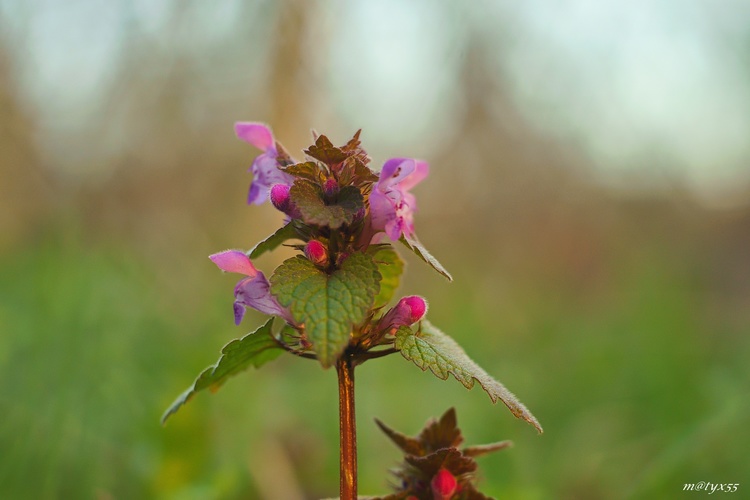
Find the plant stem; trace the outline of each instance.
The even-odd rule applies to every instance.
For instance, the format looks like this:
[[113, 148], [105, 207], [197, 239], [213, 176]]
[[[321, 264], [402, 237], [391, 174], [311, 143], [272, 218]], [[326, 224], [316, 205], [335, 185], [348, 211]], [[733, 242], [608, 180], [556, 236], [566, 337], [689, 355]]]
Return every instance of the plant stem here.
[[337, 362], [336, 366], [338, 375], [340, 432], [340, 500], [357, 500], [357, 455], [354, 389], [354, 364], [350, 354], [344, 353]]

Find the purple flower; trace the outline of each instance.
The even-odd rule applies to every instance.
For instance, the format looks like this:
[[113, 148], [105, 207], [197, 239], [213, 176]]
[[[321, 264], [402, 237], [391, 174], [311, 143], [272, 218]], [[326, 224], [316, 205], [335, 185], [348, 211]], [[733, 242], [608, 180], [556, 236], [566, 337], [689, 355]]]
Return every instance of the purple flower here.
[[369, 197], [372, 228], [376, 231], [385, 231], [391, 240], [396, 241], [403, 235], [411, 238], [414, 232], [413, 215], [416, 210], [416, 198], [408, 191], [428, 175], [429, 167], [425, 161], [405, 158], [395, 158], [386, 161], [380, 173], [380, 178]]
[[245, 307], [251, 307], [266, 314], [280, 316], [293, 325], [293, 319], [289, 311], [282, 307], [270, 292], [270, 285], [263, 273], [257, 270], [244, 252], [236, 250], [228, 250], [208, 256], [222, 271], [233, 272], [248, 276], [238, 282], [234, 291], [235, 298], [234, 309], [235, 323], [239, 325], [245, 313]]
[[291, 185], [294, 179], [291, 175], [285, 173], [278, 168], [278, 153], [271, 130], [265, 124], [253, 122], [236, 122], [235, 127], [235, 132], [238, 138], [245, 141], [262, 150], [264, 153], [255, 158], [250, 169], [254, 176], [248, 195], [248, 204], [261, 204], [268, 199], [271, 186], [277, 184]]

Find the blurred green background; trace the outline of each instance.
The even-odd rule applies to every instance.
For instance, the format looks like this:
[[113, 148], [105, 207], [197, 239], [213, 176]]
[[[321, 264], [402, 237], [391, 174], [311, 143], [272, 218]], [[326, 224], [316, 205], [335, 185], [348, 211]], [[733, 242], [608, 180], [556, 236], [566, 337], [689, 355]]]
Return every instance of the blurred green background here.
[[[740, 483], [738, 495], [750, 488], [750, 399], [750, 147], [750, 7], [744, 2], [582, 2], [318, 1], [245, 2], [0, 0], [0, 498], [310, 499], [338, 495], [338, 440], [335, 372], [288, 356], [232, 380], [216, 395], [200, 394], [162, 429], [159, 415], [204, 367], [215, 361], [222, 345], [261, 324], [262, 316], [251, 314], [238, 329], [231, 320], [232, 288], [237, 278], [219, 273], [206, 256], [226, 248], [249, 248], [276, 228], [282, 217], [271, 206], [245, 206], [249, 164], [257, 151], [234, 137], [232, 126], [238, 120], [264, 120], [298, 159], [314, 128], [341, 144], [359, 128], [376, 166], [393, 156], [416, 156], [431, 162], [431, 176], [415, 190], [421, 206], [416, 222], [419, 238], [456, 277], [451, 285], [411, 256], [401, 293], [428, 296], [431, 321], [458, 340], [475, 359], [519, 396], [546, 427], [542, 437], [476, 389], [426, 375], [397, 355], [366, 364], [356, 371], [361, 494], [387, 492], [387, 469], [400, 460], [397, 451], [372, 424], [375, 416], [402, 432], [417, 433], [426, 419], [455, 406], [469, 445], [512, 438], [515, 448], [481, 459], [483, 492], [501, 499], [678, 498], [687, 482]], [[268, 273], [289, 254], [282, 250], [258, 261]]]

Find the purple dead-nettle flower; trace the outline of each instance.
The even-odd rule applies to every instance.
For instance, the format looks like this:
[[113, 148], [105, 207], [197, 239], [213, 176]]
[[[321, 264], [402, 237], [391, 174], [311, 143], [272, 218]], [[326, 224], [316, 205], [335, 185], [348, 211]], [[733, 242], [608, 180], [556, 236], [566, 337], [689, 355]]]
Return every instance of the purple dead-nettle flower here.
[[402, 326], [410, 326], [423, 318], [427, 311], [428, 306], [426, 301], [423, 297], [417, 296], [408, 296], [403, 298], [381, 318], [378, 324], [378, 330], [382, 331], [396, 329]]
[[235, 287], [234, 294], [235, 294], [234, 311], [235, 323], [239, 325], [245, 313], [245, 307], [251, 307], [263, 313], [282, 317], [291, 324], [295, 324], [289, 311], [280, 305], [276, 299], [270, 292], [270, 284], [262, 272], [257, 270], [245, 253], [238, 250], [227, 250], [208, 256], [221, 270], [245, 275], [246, 277], [239, 281]]
[[404, 158], [396, 158], [385, 161], [378, 180], [369, 197], [372, 228], [376, 231], [384, 231], [392, 241], [398, 240], [402, 234], [407, 237], [412, 237], [414, 233], [413, 215], [416, 210], [416, 198], [408, 191], [428, 175], [430, 169], [426, 161]]
[[283, 184], [289, 186], [293, 183], [294, 177], [278, 169], [279, 164], [277, 160], [278, 152], [272, 132], [265, 124], [254, 122], [236, 122], [235, 127], [235, 132], [238, 138], [245, 141], [262, 150], [262, 154], [255, 158], [250, 169], [254, 176], [248, 195], [248, 204], [261, 204], [269, 198], [269, 189], [275, 184]]

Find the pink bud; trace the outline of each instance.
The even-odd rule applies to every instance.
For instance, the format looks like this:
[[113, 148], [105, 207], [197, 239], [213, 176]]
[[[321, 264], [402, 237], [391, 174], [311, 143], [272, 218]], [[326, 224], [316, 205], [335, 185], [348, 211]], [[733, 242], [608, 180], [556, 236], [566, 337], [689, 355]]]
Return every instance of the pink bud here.
[[423, 318], [427, 310], [427, 303], [425, 299], [419, 296], [408, 296], [402, 298], [397, 304], [382, 317], [379, 323], [379, 329], [382, 330], [404, 326], [409, 326]]
[[433, 494], [435, 500], [449, 500], [456, 491], [458, 486], [456, 478], [447, 470], [442, 467], [434, 477], [431, 483]]
[[427, 303], [425, 299], [419, 296], [408, 296], [401, 299], [400, 303], [406, 304], [410, 309], [411, 314], [410, 317], [411, 324], [416, 322], [423, 318], [427, 310]]
[[289, 196], [290, 187], [288, 185], [280, 184], [276, 184], [271, 187], [270, 194], [270, 198], [273, 205], [279, 210], [287, 214], [290, 205]]
[[324, 193], [327, 198], [331, 198], [338, 194], [339, 189], [339, 185], [335, 178], [328, 178], [323, 185], [323, 189]]
[[325, 246], [318, 240], [311, 240], [305, 245], [304, 252], [308, 259], [313, 262], [316, 266], [323, 267], [327, 266], [329, 261], [327, 250]]

